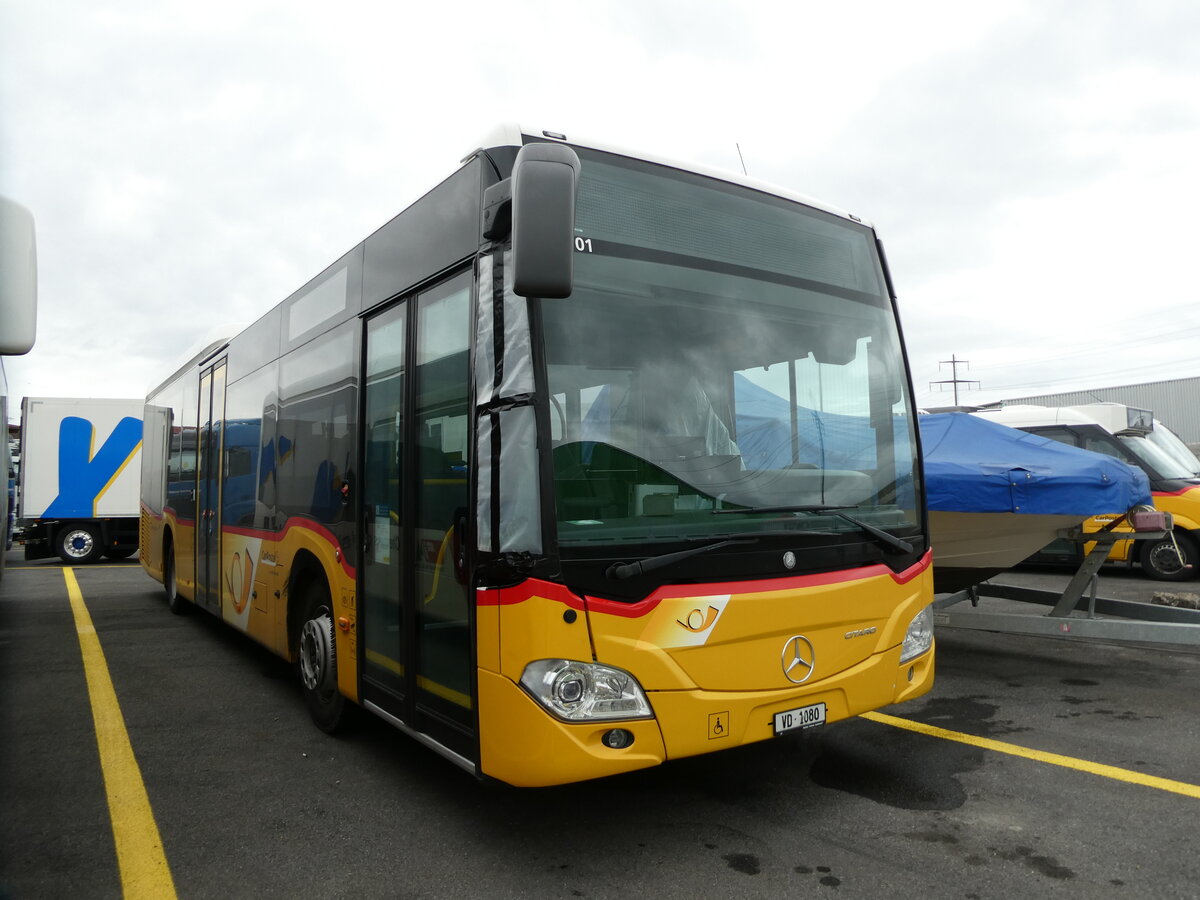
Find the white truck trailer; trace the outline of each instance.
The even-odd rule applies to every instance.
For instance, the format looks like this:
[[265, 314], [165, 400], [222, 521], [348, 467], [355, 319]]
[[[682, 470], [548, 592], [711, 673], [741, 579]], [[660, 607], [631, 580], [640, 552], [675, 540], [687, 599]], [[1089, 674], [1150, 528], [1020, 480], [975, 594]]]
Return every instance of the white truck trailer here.
[[138, 546], [143, 400], [136, 399], [25, 398], [22, 402], [21, 451], [18, 497], [18, 521], [27, 561], [59, 555], [67, 563], [90, 563], [104, 556], [121, 559], [134, 553]]

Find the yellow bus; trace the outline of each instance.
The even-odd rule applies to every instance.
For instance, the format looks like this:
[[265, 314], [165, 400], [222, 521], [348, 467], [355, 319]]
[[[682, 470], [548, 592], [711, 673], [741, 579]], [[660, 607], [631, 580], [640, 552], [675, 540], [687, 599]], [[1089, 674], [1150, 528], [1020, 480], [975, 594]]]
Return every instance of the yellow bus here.
[[477, 776], [530, 787], [616, 774], [833, 722], [926, 693], [933, 680], [930, 552], [911, 386], [889, 277], [875, 230], [857, 218], [778, 188], [557, 134], [502, 126], [448, 178], [242, 332], [210, 346], [149, 394], [145, 418], [140, 559], [177, 612], [199, 605], [296, 664], [314, 723], [332, 733], [357, 703]]

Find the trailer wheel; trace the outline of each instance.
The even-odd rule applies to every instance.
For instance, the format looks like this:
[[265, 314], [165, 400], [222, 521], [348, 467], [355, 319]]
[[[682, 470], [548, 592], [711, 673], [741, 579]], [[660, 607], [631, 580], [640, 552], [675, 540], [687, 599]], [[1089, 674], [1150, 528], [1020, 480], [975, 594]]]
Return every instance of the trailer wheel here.
[[[1183, 581], [1197, 577], [1200, 558], [1195, 540], [1185, 533], [1175, 531], [1174, 540], [1169, 537], [1156, 540], [1141, 542], [1140, 559], [1142, 567], [1146, 575], [1157, 580], [1170, 581]], [[1178, 555], [1175, 547], [1178, 543]]]
[[93, 526], [82, 523], [70, 523], [59, 531], [56, 541], [56, 550], [60, 558], [67, 564], [79, 564], [95, 562], [103, 553], [103, 546]]
[[346, 710], [345, 698], [338, 689], [336, 644], [332, 606], [327, 588], [322, 579], [314, 579], [305, 585], [301, 599], [303, 613], [299, 637], [299, 671], [304, 695], [312, 720], [323, 732], [334, 733], [341, 726]]

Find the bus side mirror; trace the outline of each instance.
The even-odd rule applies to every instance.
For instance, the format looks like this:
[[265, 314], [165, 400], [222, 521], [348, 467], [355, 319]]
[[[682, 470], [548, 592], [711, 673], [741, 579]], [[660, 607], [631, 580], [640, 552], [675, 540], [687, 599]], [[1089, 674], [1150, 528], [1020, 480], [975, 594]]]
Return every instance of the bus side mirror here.
[[24, 207], [4, 197], [0, 197], [0, 355], [19, 355], [29, 352], [35, 342], [37, 278], [35, 234], [32, 214]]
[[559, 144], [535, 143], [523, 146], [517, 154], [512, 177], [512, 245], [514, 292], [522, 297], [566, 298], [573, 292], [574, 228], [576, 191], [581, 163], [572, 148]]

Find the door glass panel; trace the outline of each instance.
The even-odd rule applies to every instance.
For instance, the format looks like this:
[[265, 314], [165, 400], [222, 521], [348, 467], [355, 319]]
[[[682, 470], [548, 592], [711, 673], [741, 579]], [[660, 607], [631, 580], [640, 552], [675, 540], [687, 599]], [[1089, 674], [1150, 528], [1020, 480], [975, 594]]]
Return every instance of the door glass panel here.
[[403, 574], [406, 545], [401, 541], [403, 455], [406, 326], [407, 306], [402, 304], [367, 322], [365, 413], [365, 476], [363, 480], [364, 527], [363, 586], [366, 677], [402, 695], [405, 688]]
[[196, 458], [196, 515], [195, 540], [196, 602], [207, 607], [208, 576], [206, 563], [211, 502], [210, 498], [211, 482], [208, 459], [211, 440], [211, 413], [212, 381], [211, 372], [206, 372], [201, 376], [199, 388], [199, 404]]
[[222, 432], [225, 405], [226, 365], [222, 362], [203, 375], [200, 384], [200, 443], [198, 455], [198, 495], [199, 503], [197, 527], [197, 599], [200, 604], [215, 612], [220, 610], [221, 579], [220, 574], [221, 490]]
[[417, 298], [416, 438], [417, 510], [414, 553], [418, 626], [419, 702], [458, 723], [471, 727], [471, 644], [468, 597], [458, 562], [468, 501], [468, 354], [470, 326], [470, 277], [463, 274]]

